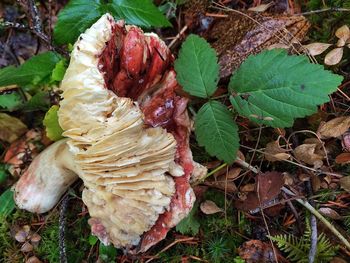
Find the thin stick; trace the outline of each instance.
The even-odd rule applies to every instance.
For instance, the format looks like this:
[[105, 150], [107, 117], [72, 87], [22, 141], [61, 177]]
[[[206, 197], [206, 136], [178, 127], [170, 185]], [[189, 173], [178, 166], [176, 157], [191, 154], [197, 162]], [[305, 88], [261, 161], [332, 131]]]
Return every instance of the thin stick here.
[[66, 215], [68, 204], [69, 198], [67, 193], [63, 199], [62, 201], [59, 218], [59, 245], [60, 259], [60, 263], [68, 263], [67, 258], [65, 242], [65, 231], [66, 219]]
[[169, 49], [171, 49], [171, 48], [178, 40], [184, 33], [188, 28], [188, 27], [186, 24], [176, 36], [170, 43], [168, 46]]
[[325, 12], [350, 12], [350, 9], [342, 8], [324, 8], [326, 9], [314, 10], [306, 12], [304, 12], [296, 15], [309, 15]]
[[[348, 240], [334, 227], [331, 223], [316, 210], [310, 203], [302, 199], [296, 198], [295, 200], [305, 207], [307, 209], [314, 215], [337, 237], [338, 237], [347, 248], [348, 249], [350, 249], [350, 244]], [[295, 194], [291, 191], [285, 187], [284, 188], [283, 186], [281, 190], [288, 194], [292, 196], [295, 196]]]

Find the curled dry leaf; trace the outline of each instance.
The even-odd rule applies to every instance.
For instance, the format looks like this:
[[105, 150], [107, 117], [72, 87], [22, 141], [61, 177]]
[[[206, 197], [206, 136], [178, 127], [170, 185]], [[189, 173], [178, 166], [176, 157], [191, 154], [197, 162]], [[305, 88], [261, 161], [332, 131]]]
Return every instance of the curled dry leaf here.
[[319, 163], [323, 160], [325, 156], [324, 152], [321, 151], [320, 146], [319, 144], [313, 143], [308, 143], [300, 145], [299, 146], [295, 148], [293, 152], [294, 152], [295, 157], [301, 161], [305, 162], [306, 164], [313, 165], [319, 165]]
[[338, 39], [336, 46], [339, 47], [344, 47], [346, 42], [344, 39]]
[[345, 164], [350, 163], [350, 153], [346, 152], [348, 153], [342, 153], [337, 156], [335, 160], [336, 163], [339, 164]]
[[17, 139], [27, 131], [27, 126], [20, 120], [5, 113], [0, 113], [0, 140], [2, 140], [11, 143]]
[[205, 200], [207, 201], [202, 202], [200, 206], [200, 209], [203, 213], [208, 215], [213, 214], [220, 212], [222, 212], [222, 209], [217, 206], [214, 202], [210, 200]]
[[345, 41], [349, 39], [350, 37], [350, 31], [348, 26], [346, 25], [343, 26], [337, 29], [336, 33], [334, 34], [340, 39], [344, 39]]
[[334, 210], [328, 207], [321, 207], [320, 209], [319, 207], [319, 212], [325, 216], [326, 216], [332, 219], [337, 220], [341, 218], [341, 216]]
[[347, 132], [343, 134], [342, 137], [342, 145], [343, 149], [349, 152], [350, 152], [350, 132]]
[[26, 242], [22, 245], [21, 250], [21, 251], [25, 253], [33, 251], [33, 245], [28, 242]]
[[249, 8], [248, 11], [257, 12], [264, 12], [275, 3], [271, 2], [267, 4], [261, 4], [255, 7]]
[[264, 156], [266, 160], [273, 162], [278, 161], [285, 160], [290, 158], [290, 154], [287, 153], [287, 150], [281, 148], [278, 142], [279, 141], [272, 141], [267, 144], [266, 147]]
[[339, 47], [330, 51], [326, 56], [324, 60], [324, 62], [325, 64], [330, 66], [338, 64], [341, 60], [343, 55], [343, 48], [339, 48]]
[[325, 123], [321, 123], [318, 129], [317, 133], [320, 135], [321, 139], [323, 139], [334, 138], [342, 135], [349, 129], [350, 125], [350, 116], [344, 116], [342, 117], [338, 117], [331, 120]]
[[347, 176], [343, 177], [339, 180], [341, 188], [347, 191], [348, 192], [350, 192], [350, 176]]
[[320, 55], [321, 54], [333, 44], [324, 43], [320, 43], [316, 42], [318, 43], [312, 43], [304, 46], [312, 56]]

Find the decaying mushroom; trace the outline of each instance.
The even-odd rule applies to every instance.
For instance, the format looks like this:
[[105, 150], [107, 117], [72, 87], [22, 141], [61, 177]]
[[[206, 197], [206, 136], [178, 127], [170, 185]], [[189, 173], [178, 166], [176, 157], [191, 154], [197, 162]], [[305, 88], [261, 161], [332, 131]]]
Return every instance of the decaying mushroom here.
[[188, 99], [176, 94], [180, 88], [175, 78], [175, 73], [172, 66], [173, 57], [163, 41], [154, 34], [145, 34], [136, 26], [125, 26], [123, 21], [116, 22], [108, 13], [99, 19], [93, 26], [80, 36], [72, 51], [70, 64], [61, 85], [63, 92], [59, 113], [59, 122], [64, 131], [63, 135], [68, 138], [57, 142], [49, 147], [38, 156], [16, 185], [15, 198], [18, 206], [33, 212], [43, 213], [52, 208], [70, 184], [79, 176], [84, 181], [83, 200], [88, 208], [91, 217], [89, 221], [93, 233], [105, 244], [112, 244], [117, 247], [131, 248], [137, 246], [136, 252], [143, 252], [164, 238], [169, 229], [174, 226], [190, 212], [195, 198], [189, 183], [189, 178], [195, 167], [189, 145], [190, 122], [186, 108]]

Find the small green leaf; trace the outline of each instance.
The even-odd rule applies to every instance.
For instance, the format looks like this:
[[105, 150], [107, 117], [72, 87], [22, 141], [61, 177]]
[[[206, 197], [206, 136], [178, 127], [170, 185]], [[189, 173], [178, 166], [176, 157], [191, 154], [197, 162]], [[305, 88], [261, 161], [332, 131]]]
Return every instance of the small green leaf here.
[[67, 67], [67, 63], [66, 59], [62, 59], [56, 64], [54, 69], [53, 69], [51, 77], [51, 81], [58, 81], [58, 82], [62, 80], [66, 71]]
[[112, 0], [109, 10], [115, 17], [125, 19], [127, 23], [145, 27], [151, 27], [153, 26], [158, 27], [167, 26], [171, 26], [171, 25], [164, 15], [158, 9], [152, 2], [151, 0]]
[[12, 111], [18, 109], [21, 105], [22, 107], [23, 102], [22, 98], [18, 92], [14, 91], [13, 92], [4, 94], [0, 94], [0, 108], [7, 109], [5, 110]]
[[99, 239], [95, 236], [91, 235], [88, 237], [89, 244], [92, 246], [96, 244], [98, 240]]
[[204, 146], [206, 150], [210, 155], [215, 156], [219, 159], [225, 161], [226, 163], [230, 163], [235, 160], [236, 154], [239, 147], [239, 142], [238, 129], [232, 118], [232, 114], [222, 103], [215, 101], [209, 101], [201, 107], [196, 116], [195, 123], [195, 132], [197, 140], [200, 146]]
[[38, 110], [46, 111], [48, 110], [50, 106], [50, 102], [49, 93], [44, 91], [38, 91], [26, 104], [24, 107], [24, 109], [29, 111]]
[[112, 245], [106, 246], [102, 244], [104, 243], [100, 243], [99, 248], [99, 258], [104, 262], [115, 262], [115, 259], [117, 255], [117, 249], [113, 246]]
[[48, 111], [45, 116], [43, 122], [44, 125], [46, 129], [46, 134], [48, 138], [54, 141], [56, 141], [62, 139], [63, 137], [62, 135], [63, 131], [59, 124], [58, 120], [58, 116], [57, 113], [59, 109], [59, 106], [55, 105], [53, 105]]
[[31, 84], [38, 84], [50, 76], [56, 64], [60, 59], [59, 55], [55, 53], [50, 51], [34, 56], [26, 61], [18, 67], [11, 66], [0, 69], [0, 86], [6, 86], [16, 84], [21, 86]]
[[190, 35], [182, 45], [180, 50], [178, 59], [175, 62], [175, 69], [177, 73], [177, 81], [182, 85], [183, 89], [192, 95], [203, 98], [208, 98], [216, 91], [219, 78], [219, 66], [217, 62], [217, 57], [214, 49], [201, 37], [194, 35]]
[[229, 85], [229, 89], [231, 93], [230, 101], [237, 111], [242, 115], [257, 123], [280, 128], [292, 126], [295, 118], [300, 118], [312, 114], [317, 111], [317, 106], [329, 101], [328, 95], [337, 90], [338, 85], [340, 85], [343, 78], [337, 75], [323, 69], [323, 66], [310, 63], [306, 56], [289, 56], [285, 50], [279, 49], [266, 51], [254, 56], [249, 56], [236, 72], [232, 75]]
[[10, 189], [8, 189], [0, 195], [0, 216], [8, 216], [14, 210], [15, 206], [14, 198], [13, 195], [13, 191]]
[[8, 177], [9, 173], [8, 172], [7, 165], [5, 164], [0, 163], [0, 185], [4, 182], [5, 182]]
[[188, 234], [197, 235], [199, 231], [200, 224], [197, 219], [196, 216], [196, 214], [198, 210], [198, 203], [196, 202], [193, 207], [189, 214], [176, 225], [176, 231], [178, 231], [183, 234]]
[[99, 0], [70, 0], [68, 4], [59, 12], [58, 16], [58, 20], [56, 25], [54, 29], [54, 41], [58, 44], [74, 43], [80, 34], [93, 24], [102, 14], [100, 8], [101, 8], [101, 4]]

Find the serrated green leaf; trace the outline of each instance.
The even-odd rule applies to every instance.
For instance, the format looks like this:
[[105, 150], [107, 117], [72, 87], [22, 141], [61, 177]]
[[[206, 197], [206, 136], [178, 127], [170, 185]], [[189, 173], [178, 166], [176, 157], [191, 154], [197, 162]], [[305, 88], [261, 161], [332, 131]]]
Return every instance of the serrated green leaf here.
[[189, 214], [176, 225], [176, 231], [178, 231], [183, 234], [188, 234], [197, 235], [199, 231], [200, 225], [200, 224], [196, 217], [196, 214], [198, 210], [198, 203], [196, 202], [193, 207]]
[[194, 35], [190, 35], [182, 45], [178, 58], [175, 62], [175, 69], [177, 73], [177, 81], [182, 85], [183, 89], [192, 95], [203, 98], [208, 98], [216, 91], [219, 78], [219, 66], [217, 62], [217, 57], [214, 49], [201, 37]]
[[54, 29], [54, 41], [58, 44], [74, 43], [80, 34], [93, 24], [102, 14], [100, 8], [101, 10], [101, 4], [99, 0], [70, 0], [68, 4], [59, 12], [58, 16], [58, 20], [56, 25]]
[[195, 132], [197, 140], [200, 146], [204, 146], [206, 150], [210, 155], [215, 156], [219, 159], [225, 161], [226, 163], [230, 163], [235, 160], [237, 151], [239, 147], [239, 142], [238, 129], [232, 118], [231, 112], [222, 103], [215, 101], [209, 101], [202, 106], [196, 115], [195, 124]]
[[229, 89], [232, 94], [230, 98], [231, 103], [240, 114], [260, 124], [264, 124], [273, 127], [288, 127], [292, 126], [295, 118], [300, 118], [312, 114], [317, 111], [317, 106], [329, 101], [328, 95], [335, 91], [340, 84], [343, 78], [337, 75], [323, 69], [323, 66], [310, 63], [307, 57], [303, 56], [289, 56], [285, 50], [277, 49], [266, 51], [254, 56], [250, 56], [233, 75], [230, 80]]
[[51, 77], [51, 81], [58, 81], [58, 82], [62, 80], [65, 74], [67, 67], [67, 63], [66, 59], [62, 59], [56, 64], [54, 69], [53, 69]]
[[46, 134], [48, 138], [54, 141], [56, 141], [62, 139], [63, 137], [62, 135], [63, 131], [59, 124], [58, 120], [58, 116], [57, 113], [59, 109], [59, 106], [55, 105], [53, 105], [48, 111], [45, 116], [43, 122], [44, 125], [46, 129]]
[[15, 206], [14, 198], [13, 195], [13, 191], [12, 191], [9, 189], [8, 189], [0, 195], [0, 216], [8, 216], [14, 210]]
[[158, 27], [167, 26], [171, 26], [171, 25], [164, 15], [158, 9], [152, 2], [151, 0], [113, 0], [109, 7], [109, 9], [114, 17], [125, 19], [127, 23], [136, 25], [144, 27], [151, 27], [153, 26]]
[[39, 83], [51, 75], [52, 71], [55, 67], [56, 63], [60, 60], [60, 56], [55, 53], [50, 51], [34, 56], [26, 61], [18, 67], [9, 66], [0, 70], [0, 86], [6, 86], [16, 84], [21, 86], [31, 84], [37, 84]]
[[0, 94], [0, 107], [9, 111], [12, 111], [20, 107], [23, 103], [23, 102], [22, 98], [18, 92], [14, 91], [13, 92], [4, 94]]

